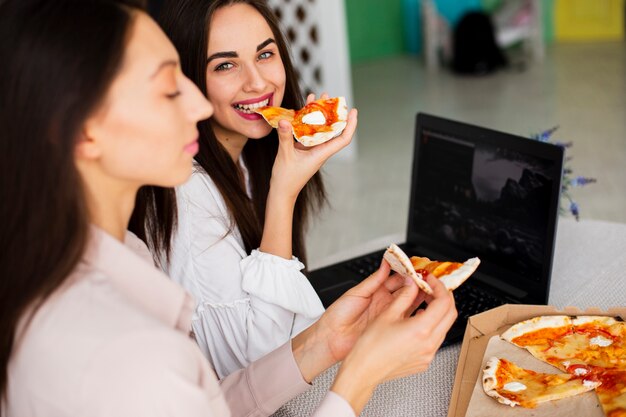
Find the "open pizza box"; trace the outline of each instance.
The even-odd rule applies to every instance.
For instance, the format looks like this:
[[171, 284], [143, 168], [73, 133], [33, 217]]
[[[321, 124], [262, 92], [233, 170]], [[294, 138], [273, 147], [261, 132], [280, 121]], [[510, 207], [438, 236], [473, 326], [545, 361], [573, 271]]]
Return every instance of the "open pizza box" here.
[[[583, 394], [578, 398], [573, 397], [541, 405], [534, 409], [514, 408], [497, 403], [482, 392], [482, 385], [477, 382], [481, 374], [485, 353], [507, 351], [519, 356], [522, 365], [527, 361], [526, 365], [539, 372], [550, 372], [548, 364], [540, 364], [526, 352], [514, 346], [503, 346], [508, 342], [500, 341], [496, 338], [514, 324], [537, 316], [550, 315], [603, 315], [619, 317], [626, 320], [626, 307], [612, 308], [606, 311], [596, 308], [583, 310], [573, 307], [567, 307], [561, 310], [551, 306], [537, 305], [521, 305], [507, 304], [473, 316], [469, 318], [464, 337], [457, 367], [453, 390], [448, 411], [448, 417], [467, 417], [496, 415], [500, 417], [516, 416], [567, 416], [572, 415], [603, 416], [602, 410], [596, 406], [597, 400], [593, 392]], [[552, 373], [558, 373], [553, 367]], [[571, 409], [578, 410], [572, 414]]]

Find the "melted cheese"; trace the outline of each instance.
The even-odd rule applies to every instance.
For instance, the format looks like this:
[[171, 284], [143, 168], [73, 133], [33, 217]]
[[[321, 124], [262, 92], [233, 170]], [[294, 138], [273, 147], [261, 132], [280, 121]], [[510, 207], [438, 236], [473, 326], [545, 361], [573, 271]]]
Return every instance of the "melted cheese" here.
[[582, 378], [568, 374], [544, 374], [521, 368], [506, 360], [500, 359], [499, 365], [496, 371], [496, 390], [499, 395], [511, 401], [518, 403], [523, 407], [528, 408], [533, 408], [541, 403], [576, 395], [593, 389], [597, 384], [593, 382], [585, 384]]
[[325, 118], [323, 113], [319, 111], [314, 111], [303, 116], [302, 119], [302, 123], [310, 125], [324, 125], [326, 122], [326, 118]]

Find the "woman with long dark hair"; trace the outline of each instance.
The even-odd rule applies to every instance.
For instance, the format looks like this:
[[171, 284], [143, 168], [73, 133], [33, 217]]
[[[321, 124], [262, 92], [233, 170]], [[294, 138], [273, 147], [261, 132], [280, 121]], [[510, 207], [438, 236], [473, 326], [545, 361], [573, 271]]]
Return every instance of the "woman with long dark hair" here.
[[[193, 157], [198, 151], [196, 122], [210, 116], [213, 108], [180, 69], [178, 55], [169, 40], [135, 0], [5, 0], [0, 3], [0, 160], [0, 361], [0, 417], [163, 416], [259, 416], [272, 414], [280, 405], [307, 388], [314, 377], [338, 361], [344, 361], [333, 386], [316, 415], [353, 416], [361, 410], [378, 382], [424, 370], [455, 318], [454, 302], [441, 283], [432, 277], [428, 279], [436, 294], [423, 314], [408, 316], [425, 297], [419, 295], [416, 285], [389, 274], [388, 264], [334, 303], [316, 323], [274, 351], [218, 383], [205, 358], [188, 335], [194, 303], [188, 294], [156, 268], [145, 244], [126, 229], [137, 199], [153, 205], [165, 194], [137, 197], [141, 186], [173, 187], [185, 181], [191, 173]], [[291, 138], [288, 129], [282, 129], [281, 142]]]
[[[198, 302], [192, 325], [197, 342], [221, 378], [276, 348], [313, 323], [324, 312], [320, 300], [302, 271], [306, 261], [304, 238], [307, 220], [325, 201], [324, 187], [318, 169], [329, 155], [316, 148], [304, 149], [291, 141], [279, 144], [278, 134], [252, 108], [267, 105], [298, 109], [304, 104], [285, 39], [278, 26], [277, 18], [264, 0], [177, 0], [163, 3], [160, 23], [179, 51], [183, 72], [194, 81], [215, 107], [213, 119], [199, 123], [200, 146], [191, 180], [176, 190], [178, 215], [177, 228], [171, 227], [172, 221], [158, 215], [136, 211], [134, 229], [150, 243], [168, 275], [192, 293]], [[337, 151], [348, 144], [356, 126], [356, 111], [352, 110], [344, 134], [327, 144]], [[159, 224], [169, 230], [156, 237], [141, 230], [150, 224]], [[162, 205], [161, 213], [176, 211], [172, 206]], [[216, 339], [215, 334], [222, 334], [223, 340]]]

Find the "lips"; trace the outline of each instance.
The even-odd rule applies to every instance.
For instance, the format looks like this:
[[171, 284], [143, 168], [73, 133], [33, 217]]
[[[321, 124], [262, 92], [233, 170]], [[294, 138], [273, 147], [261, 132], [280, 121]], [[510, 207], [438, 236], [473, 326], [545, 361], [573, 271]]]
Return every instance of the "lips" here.
[[257, 98], [236, 102], [232, 106], [238, 115], [247, 120], [259, 120], [263, 117], [253, 111], [261, 107], [270, 106], [273, 104], [273, 93], [270, 93], [263, 96]]
[[196, 139], [184, 146], [184, 151], [192, 155], [196, 155], [198, 153], [199, 149], [199, 143], [197, 139], [196, 137]]

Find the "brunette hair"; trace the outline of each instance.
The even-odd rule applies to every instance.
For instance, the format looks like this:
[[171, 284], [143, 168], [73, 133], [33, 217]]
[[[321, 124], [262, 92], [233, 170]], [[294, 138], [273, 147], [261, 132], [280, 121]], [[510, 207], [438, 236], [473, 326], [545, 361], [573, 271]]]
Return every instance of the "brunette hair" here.
[[[238, 174], [238, 168], [226, 150], [217, 139], [209, 121], [199, 122], [199, 152], [194, 159], [212, 179], [223, 197], [232, 219], [231, 228], [237, 226], [241, 234], [247, 254], [259, 246], [264, 225], [266, 204], [272, 168], [278, 150], [278, 135], [274, 129], [262, 140], [248, 140], [241, 154], [250, 174], [252, 200], [248, 197], [245, 185]], [[298, 77], [292, 63], [285, 37], [279, 27], [278, 20], [265, 0], [173, 0], [165, 2], [161, 10], [160, 24], [179, 52], [183, 72], [207, 95], [206, 77], [208, 36], [212, 17], [216, 10], [236, 4], [246, 4], [252, 6], [261, 14], [272, 30], [286, 73], [286, 84], [282, 107], [298, 109], [305, 105], [298, 84]], [[310, 213], [321, 208], [326, 201], [326, 197], [321, 174], [316, 173], [297, 197], [294, 213], [292, 246], [294, 254], [306, 264], [304, 235]]]
[[50, 295], [64, 283], [82, 257], [88, 238], [88, 217], [81, 179], [74, 162], [74, 149], [85, 120], [100, 106], [121, 65], [134, 14], [131, 10], [144, 7], [139, 0], [6, 0], [0, 3], [0, 129], [2, 135], [0, 142], [0, 217], [2, 223], [0, 235], [0, 415], [8, 386], [8, 366], [19, 328], [20, 334], [38, 309]]

